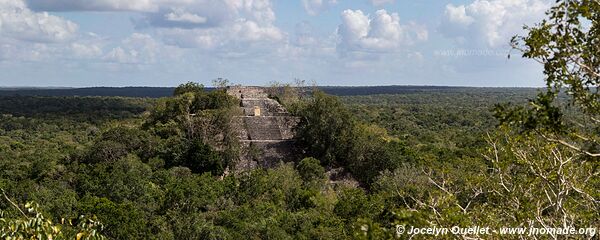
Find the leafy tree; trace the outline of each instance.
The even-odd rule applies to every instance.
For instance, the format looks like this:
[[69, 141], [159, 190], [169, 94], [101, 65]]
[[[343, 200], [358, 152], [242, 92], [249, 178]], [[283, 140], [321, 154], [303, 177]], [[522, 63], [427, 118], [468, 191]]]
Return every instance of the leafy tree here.
[[[168, 167], [179, 166], [189, 167], [195, 172], [210, 171], [216, 174], [221, 174], [226, 167], [237, 158], [239, 147], [236, 129], [233, 119], [238, 101], [233, 97], [228, 95], [224, 89], [220, 89], [204, 93], [200, 85], [188, 84], [180, 86], [179, 95], [159, 101], [151, 111], [142, 128], [154, 133], [160, 137], [162, 143], [158, 151]], [[220, 149], [217, 153], [214, 149]]]
[[209, 146], [198, 140], [195, 140], [191, 145], [187, 153], [186, 162], [181, 165], [188, 167], [195, 173], [211, 172], [214, 175], [221, 175], [227, 165], [227, 164], [220, 154], [216, 152]]
[[213, 80], [213, 86], [220, 89], [224, 89], [225, 88], [231, 84], [229, 80], [228, 79], [219, 77], [220, 78], [214, 79]]
[[156, 188], [152, 187], [151, 179], [152, 171], [150, 167], [142, 162], [137, 156], [132, 154], [124, 157], [112, 163], [104, 163], [86, 166], [80, 170], [85, 174], [80, 174], [77, 184], [80, 192], [87, 193], [94, 193], [95, 196], [105, 197], [113, 201], [118, 203], [130, 201], [144, 201], [148, 208], [153, 204], [152, 195], [158, 193]]
[[386, 130], [375, 125], [366, 124], [356, 119], [350, 112], [336, 97], [327, 95], [317, 90], [311, 98], [297, 104], [294, 113], [301, 118], [297, 128], [298, 143], [305, 148], [310, 156], [320, 159], [322, 164], [329, 167], [343, 167], [352, 174], [355, 178], [368, 187], [383, 170], [393, 170], [403, 162], [411, 161], [411, 154], [399, 139], [389, 136]]
[[133, 127], [119, 126], [109, 129], [98, 138], [97, 138], [88, 155], [83, 161], [87, 163], [113, 162], [130, 153], [136, 153], [145, 160], [146, 160], [156, 154], [155, 144], [157, 144], [158, 140], [146, 131], [141, 130]]
[[204, 90], [204, 86], [201, 84], [193, 82], [187, 82], [187, 83], [179, 85], [174, 91], [174, 96], [178, 96], [182, 95], [186, 93], [202, 93]]
[[343, 188], [338, 198], [338, 202], [336, 204], [334, 209], [334, 213], [339, 216], [346, 221], [351, 222], [352, 220], [362, 216], [367, 213], [368, 209], [367, 210], [368, 202], [368, 197], [362, 189], [354, 188]]
[[321, 160], [321, 163], [326, 166], [334, 166], [345, 165], [349, 155], [355, 120], [351, 114], [336, 97], [327, 95], [321, 91], [316, 91], [311, 98], [304, 102], [300, 102], [293, 109], [295, 115], [300, 116], [300, 120], [296, 132], [299, 144], [303, 146], [307, 149], [309, 155]]
[[496, 209], [498, 218], [505, 222], [526, 222], [528, 226], [561, 227], [582, 227], [596, 224], [599, 217], [599, 196], [597, 189], [600, 183], [598, 166], [600, 157], [599, 132], [600, 97], [598, 90], [600, 82], [600, 2], [583, 0], [559, 0], [547, 13], [547, 19], [532, 27], [524, 27], [529, 33], [525, 36], [517, 36], [512, 39], [513, 46], [522, 52], [523, 57], [533, 59], [544, 65], [547, 88], [526, 106], [515, 107], [503, 105], [496, 108], [496, 115], [501, 121], [502, 125], [498, 133], [489, 139], [490, 148], [486, 156], [492, 171], [491, 176], [494, 200], [509, 206]]
[[150, 233], [146, 220], [140, 208], [135, 206], [132, 202], [118, 204], [105, 198], [86, 196], [80, 200], [79, 209], [81, 213], [95, 215], [106, 226], [102, 233], [108, 237], [117, 239], [136, 238], [148, 238]]
[[[404, 225], [418, 227], [425, 227], [434, 225], [441, 226], [471, 225], [479, 219], [477, 214], [483, 214], [479, 204], [485, 205], [485, 201], [480, 200], [484, 194], [479, 177], [483, 172], [459, 170], [444, 166], [404, 164], [393, 171], [385, 171], [378, 179], [373, 188], [378, 199], [386, 206], [380, 215], [382, 227], [392, 227], [396, 225]], [[486, 225], [491, 224], [486, 221], [477, 222]]]
[[350, 151], [348, 163], [348, 169], [356, 179], [363, 183], [370, 184], [379, 176], [380, 172], [387, 170], [393, 170], [402, 164], [407, 162], [412, 161], [410, 154], [401, 141], [388, 135], [386, 130], [375, 125], [357, 124], [353, 131], [354, 137], [351, 143], [352, 147]]
[[269, 98], [272, 98], [276, 100], [281, 104], [285, 106], [290, 106], [305, 98], [307, 94], [307, 90], [309, 90], [306, 84], [305, 80], [295, 79], [294, 84], [286, 83], [282, 83], [275, 81], [270, 83], [266, 90], [268, 94]]
[[299, 173], [304, 182], [310, 182], [324, 179], [324, 175], [325, 171], [323, 167], [320, 164], [319, 160], [315, 159], [316, 158], [308, 157], [310, 158], [305, 158], [299, 162], [298, 166], [297, 167]]
[[495, 220], [499, 225], [509, 223], [515, 224], [522, 223], [529, 227], [541, 226], [562, 227], [560, 226], [581, 227], [595, 224], [599, 216], [597, 199], [598, 195], [597, 188], [600, 182], [596, 163], [583, 160], [581, 153], [556, 143], [549, 142], [542, 138], [531, 134], [517, 135], [508, 130], [500, 131], [496, 137], [490, 138], [489, 143], [491, 147], [485, 155], [492, 171], [489, 177], [490, 202], [503, 203], [500, 207], [495, 208]]
[[[546, 77], [547, 90], [539, 95], [526, 109], [522, 107], [511, 110], [501, 108], [497, 111], [504, 123], [515, 125], [525, 130], [535, 130], [547, 141], [557, 143], [580, 152], [590, 157], [600, 157], [600, 148], [597, 127], [600, 122], [600, 93], [598, 87], [600, 83], [600, 15], [600, 5], [599, 1], [577, 0], [559, 0], [547, 13], [548, 18], [533, 27], [524, 27], [529, 33], [525, 36], [515, 36], [511, 42], [513, 47], [521, 51], [524, 58], [532, 59], [544, 65], [544, 73]], [[567, 94], [569, 102], [575, 112], [580, 112], [577, 117], [567, 119], [563, 117], [565, 109], [556, 102], [561, 92]]]
[[4, 239], [37, 239], [41, 240], [46, 239], [83, 239], [87, 240], [106, 239], [100, 232], [104, 226], [95, 219], [91, 219], [81, 216], [75, 221], [79, 223], [73, 224], [71, 220], [62, 219], [62, 223], [56, 224], [39, 211], [39, 205], [30, 201], [24, 205], [24, 210], [10, 199], [7, 196], [3, 189], [0, 189], [5, 200], [9, 202], [16, 210], [16, 215], [6, 211], [0, 210], [0, 236]]

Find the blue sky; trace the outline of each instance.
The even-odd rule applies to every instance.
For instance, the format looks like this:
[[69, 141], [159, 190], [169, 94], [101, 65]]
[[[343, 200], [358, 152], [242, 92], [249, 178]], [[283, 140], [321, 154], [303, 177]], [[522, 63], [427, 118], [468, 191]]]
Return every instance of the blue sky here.
[[540, 22], [552, 1], [546, 0], [471, 0], [451, 1], [427, 0], [151, 0], [0, 0], [0, 86], [174, 86], [187, 81], [196, 81], [209, 85], [212, 79], [223, 77], [234, 83], [250, 85], [265, 85], [273, 81], [290, 82], [297, 78], [323, 85], [438, 85], [461, 86], [543, 86], [542, 68], [537, 63], [519, 58], [517, 52], [513, 51], [511, 60], [506, 57], [511, 49], [507, 44], [511, 36], [522, 33], [522, 25]]

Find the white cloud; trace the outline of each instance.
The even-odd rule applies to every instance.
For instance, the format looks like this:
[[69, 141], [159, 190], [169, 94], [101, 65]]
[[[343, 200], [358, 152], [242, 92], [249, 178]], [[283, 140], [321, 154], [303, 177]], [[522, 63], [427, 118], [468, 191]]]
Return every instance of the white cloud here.
[[521, 32], [523, 24], [531, 24], [537, 22], [542, 19], [544, 13], [550, 6], [550, 0], [477, 0], [467, 5], [463, 5], [455, 6], [449, 3], [446, 7], [444, 19], [441, 26], [442, 33], [449, 37], [455, 38], [463, 42], [467, 41], [471, 44], [487, 45], [489, 47], [497, 47], [508, 44], [510, 37]]
[[15, 62], [18, 61], [39, 61], [46, 57], [48, 51], [47, 47], [43, 44], [37, 43], [31, 43], [27, 45], [19, 44], [15, 42], [0, 42], [0, 62], [9, 61]]
[[[254, 43], [271, 43], [285, 40], [286, 34], [274, 25], [275, 15], [270, 0], [135, 0], [51, 0], [26, 0], [30, 7], [36, 10], [47, 11], [130, 11], [142, 13], [142, 18], [135, 21], [137, 29], [153, 28], [165, 43], [187, 48], [220, 49], [230, 46], [238, 46], [239, 51], [245, 49], [239, 45]], [[124, 56], [134, 56], [136, 52], [116, 48], [111, 51], [111, 58], [125, 60]]]
[[[203, 18], [208, 18], [207, 21], [211, 21], [211, 18], [222, 18], [231, 20], [237, 16], [241, 15], [246, 18], [261, 22], [270, 22], [275, 19], [275, 15], [271, 8], [271, 2], [268, 0], [84, 0], [26, 0], [30, 8], [39, 11], [127, 11], [151, 13], [159, 13], [163, 20], [170, 20], [179, 21], [182, 17], [187, 20], [193, 19], [193, 22], [200, 22], [199, 20]], [[223, 19], [216, 19], [215, 21]]]
[[78, 28], [77, 24], [56, 16], [51, 15], [45, 12], [41, 13], [32, 12], [22, 0], [0, 0], [0, 38], [6, 39], [9, 38], [23, 41], [38, 42], [61, 42], [66, 41], [74, 37]]
[[138, 61], [139, 53], [134, 49], [126, 50], [121, 47], [116, 47], [111, 50], [103, 59], [107, 60], [111, 62], [122, 63], [137, 63]]
[[450, 4], [446, 6], [446, 11], [445, 13], [448, 21], [463, 26], [468, 26], [472, 23], [474, 22], [474, 18], [466, 14], [466, 9], [464, 5], [458, 6], [454, 6]]
[[235, 45], [244, 44], [266, 42], [277, 42], [284, 39], [285, 34], [277, 28], [273, 26], [262, 26], [255, 22], [241, 20], [225, 27], [203, 29], [199, 28], [193, 29], [171, 28], [159, 29], [158, 33], [162, 36], [164, 41], [168, 44], [186, 48], [199, 48], [209, 50], [227, 48], [232, 47], [231, 51]]
[[390, 4], [395, 2], [395, 0], [370, 0], [371, 4], [375, 6], [379, 6], [387, 4]]
[[103, 58], [106, 61], [114, 63], [129, 64], [151, 64], [159, 62], [166, 59], [169, 60], [173, 60], [181, 56], [181, 49], [174, 47], [167, 46], [156, 40], [151, 36], [147, 34], [137, 33], [133, 33], [127, 38], [121, 41], [121, 43], [107, 52]]
[[195, 24], [202, 24], [207, 22], [207, 18], [205, 17], [200, 16], [196, 14], [186, 12], [182, 10], [172, 12], [168, 13], [165, 15], [165, 19], [170, 21], [177, 22], [185, 22]]
[[102, 55], [103, 53], [101, 46], [94, 44], [73, 43], [70, 45], [70, 49], [72, 53], [72, 55], [78, 58], [87, 58], [91, 59], [96, 58]]
[[302, 3], [305, 10], [309, 15], [317, 15], [323, 11], [324, 11], [330, 7], [338, 3], [337, 0], [302, 0]]
[[385, 10], [378, 10], [374, 16], [365, 15], [361, 10], [346, 10], [341, 13], [342, 23], [338, 28], [337, 32], [339, 39], [338, 46], [338, 50], [351, 51], [393, 51], [398, 50], [403, 46], [409, 45], [417, 41], [425, 41], [428, 37], [428, 33], [426, 28], [415, 23], [401, 24], [399, 16], [396, 12], [390, 14]]
[[277, 28], [271, 25], [269, 26], [262, 26], [255, 22], [251, 21], [241, 21], [233, 25], [233, 37], [242, 41], [263, 41], [261, 40], [270, 41], [278, 41], [283, 39], [283, 33]]
[[267, 0], [226, 0], [224, 1], [209, 1], [208, 5], [198, 5], [200, 1], [196, 1], [185, 10], [190, 14], [195, 14], [207, 20], [202, 22], [198, 21], [198, 25], [189, 25], [183, 26], [175, 24], [171, 24], [162, 19], [150, 18], [150, 24], [159, 27], [157, 31], [166, 43], [186, 48], [198, 48], [210, 50], [215, 49], [221, 49], [230, 47], [235, 51], [239, 50], [243, 51], [244, 47], [238, 46], [254, 43], [271, 43], [281, 41], [285, 39], [286, 34], [274, 25], [275, 17], [275, 13], [273, 12], [271, 2]]
[[228, 6], [232, 7], [236, 14], [240, 15], [244, 18], [255, 21], [261, 23], [271, 23], [276, 20], [275, 14], [272, 9], [272, 5], [270, 0], [223, 0]]
[[65, 54], [74, 53], [70, 49], [69, 45], [79, 38], [78, 29], [78, 25], [72, 22], [45, 12], [39, 13], [31, 11], [22, 0], [0, 0], [0, 61], [4, 62], [9, 61], [13, 62], [28, 61], [41, 61], [52, 58], [59, 58], [66, 57]]
[[135, 11], [148, 12], [157, 11], [161, 2], [167, 2], [169, 1], [157, 0], [82, 0], [26, 0], [29, 7], [37, 11]]

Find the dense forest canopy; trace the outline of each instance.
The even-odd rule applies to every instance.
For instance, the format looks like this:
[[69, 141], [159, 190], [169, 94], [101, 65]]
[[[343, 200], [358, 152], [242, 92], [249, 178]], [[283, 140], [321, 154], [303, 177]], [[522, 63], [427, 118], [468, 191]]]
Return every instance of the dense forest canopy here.
[[[110, 238], [124, 239], [131, 238], [245, 238], [250, 235], [259, 238], [347, 238], [360, 233], [362, 224], [373, 226], [374, 234], [391, 236], [394, 225], [406, 221], [425, 224], [426, 219], [396, 216], [394, 212], [402, 207], [390, 191], [395, 177], [408, 177], [396, 172], [379, 174], [387, 169], [406, 169], [414, 175], [421, 164], [436, 162], [445, 165], [481, 158], [477, 151], [484, 143], [481, 134], [494, 128], [490, 110], [495, 103], [510, 101], [524, 102], [535, 95], [535, 91], [525, 91], [515, 95], [514, 91], [497, 89], [492, 94], [485, 89], [474, 89], [468, 93], [462, 91], [434, 92], [388, 95], [348, 96], [340, 99], [320, 93], [296, 103], [288, 108], [308, 120], [323, 119], [326, 125], [302, 125], [299, 134], [306, 143], [324, 141], [339, 134], [329, 131], [338, 114], [343, 114], [346, 122], [336, 123], [340, 131], [349, 133], [338, 143], [322, 149], [307, 143], [307, 159], [294, 159], [275, 169], [260, 169], [237, 176], [219, 178], [232, 159], [227, 157], [236, 149], [215, 149], [224, 139], [212, 139], [209, 131], [226, 132], [226, 127], [213, 123], [225, 121], [191, 122], [186, 116], [192, 112], [206, 120], [225, 119], [231, 114], [232, 100], [221, 91], [206, 91], [200, 86], [183, 85], [174, 97], [158, 99], [99, 97], [5, 97], [6, 101], [0, 101], [2, 112], [0, 147], [2, 166], [0, 185], [10, 199], [17, 203], [34, 202], [39, 204], [39, 211], [56, 225], [63, 217], [77, 222], [80, 215], [92, 217], [102, 224], [101, 233]], [[347, 182], [331, 182], [325, 172], [342, 167], [360, 182], [360, 186]], [[7, 216], [18, 216], [17, 211], [5, 201], [0, 201]], [[471, 174], [472, 169], [459, 169], [454, 174], [457, 179], [462, 174]], [[429, 184], [411, 185], [415, 192]], [[72, 232], [77, 230], [76, 226], [62, 226]], [[335, 145], [348, 146], [341, 152]]]
[[[239, 101], [225, 92], [226, 79], [217, 80], [219, 88], [209, 90], [196, 83], [186, 83], [172, 90], [172, 96], [161, 98], [4, 96], [0, 100], [0, 236], [4, 238], [31, 239], [383, 239], [395, 238], [409, 239], [414, 236], [397, 234], [397, 226], [423, 227], [482, 226], [496, 229], [504, 227], [551, 228], [585, 228], [587, 232], [566, 236], [549, 233], [539, 238], [593, 238], [600, 223], [599, 113], [598, 91], [600, 4], [596, 1], [558, 1], [542, 23], [527, 28], [528, 35], [513, 38], [512, 45], [526, 57], [544, 64], [547, 88], [540, 91], [529, 89], [423, 88], [400, 93], [336, 97], [319, 90], [278, 85], [270, 90], [270, 96], [285, 106], [299, 121], [296, 130], [296, 146], [303, 156], [282, 162], [274, 168], [236, 171], [235, 164], [240, 148], [232, 118], [239, 115]], [[440, 239], [471, 238], [524, 238], [516, 235], [466, 233], [462, 236], [448, 235], [435, 236]]]
[[[92, 232], [80, 227], [80, 222], [91, 221], [98, 225], [85, 225], [106, 237], [119, 239], [142, 238], [206, 238], [211, 239], [266, 238], [381, 238], [394, 237], [395, 225], [428, 226], [433, 222], [442, 225], [490, 224], [493, 217], [481, 211], [496, 210], [499, 218], [513, 207], [495, 209], [503, 199], [481, 190], [496, 184], [488, 170], [495, 163], [487, 158], [489, 136], [500, 122], [494, 118], [492, 110], [496, 104], [508, 102], [520, 105], [535, 97], [537, 91], [524, 91], [475, 89], [471, 91], [415, 92], [408, 94], [350, 96], [339, 98], [319, 92], [307, 97], [282, 99], [296, 99], [285, 106], [302, 120], [298, 128], [298, 147], [304, 149], [306, 159], [294, 159], [274, 169], [258, 169], [239, 175], [222, 176], [224, 170], [232, 165], [237, 150], [234, 138], [215, 137], [214, 132], [228, 132], [227, 119], [235, 112], [236, 101], [222, 91], [205, 91], [201, 85], [182, 85], [173, 97], [158, 99], [99, 97], [8, 97], [0, 103], [2, 113], [0, 147], [2, 166], [0, 185], [8, 198], [17, 203], [34, 202], [40, 205], [34, 210], [66, 231], [63, 235]], [[1, 201], [4, 216], [19, 216], [18, 211], [8, 201]], [[531, 216], [524, 215], [516, 219], [497, 219], [497, 224], [516, 223]], [[331, 179], [332, 173], [340, 170], [352, 177], [340, 180]], [[59, 225], [63, 218], [72, 219], [73, 225]]]

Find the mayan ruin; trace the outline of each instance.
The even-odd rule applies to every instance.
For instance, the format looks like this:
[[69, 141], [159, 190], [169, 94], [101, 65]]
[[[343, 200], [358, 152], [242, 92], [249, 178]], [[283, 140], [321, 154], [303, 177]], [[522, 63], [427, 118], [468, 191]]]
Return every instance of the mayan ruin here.
[[235, 168], [237, 170], [247, 170], [262, 167], [266, 168], [275, 166], [283, 161], [293, 161], [295, 156], [294, 143], [294, 128], [297, 124], [298, 118], [293, 116], [277, 101], [268, 97], [268, 95], [263, 87], [232, 86], [227, 88], [228, 94], [234, 96], [240, 100], [240, 107], [242, 115], [235, 118], [235, 123], [238, 127], [238, 134], [242, 149], [240, 160]]

